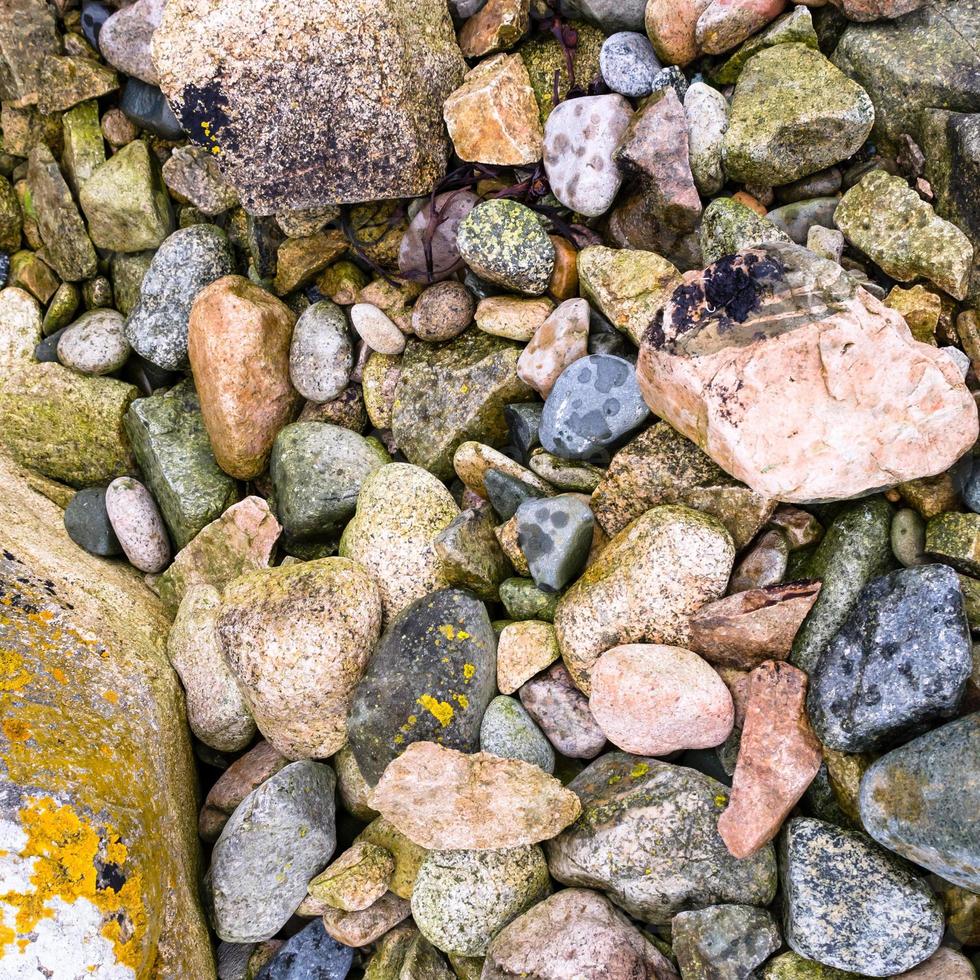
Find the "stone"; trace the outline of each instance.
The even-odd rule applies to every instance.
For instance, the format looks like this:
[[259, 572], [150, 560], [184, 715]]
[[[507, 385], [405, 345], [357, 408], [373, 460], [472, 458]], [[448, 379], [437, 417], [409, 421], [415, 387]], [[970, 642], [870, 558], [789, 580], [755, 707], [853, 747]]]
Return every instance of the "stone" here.
[[604, 469], [584, 461], [565, 460], [539, 447], [533, 451], [529, 460], [529, 465], [534, 472], [558, 489], [590, 494], [595, 490], [605, 474]]
[[342, 426], [360, 434], [367, 428], [368, 419], [362, 386], [351, 382], [335, 399], [324, 403], [307, 402], [300, 414], [298, 421], [317, 421]]
[[805, 245], [809, 239], [809, 232], [814, 227], [824, 227], [832, 231], [834, 224], [834, 217], [840, 198], [836, 196], [806, 199], [782, 205], [766, 213], [766, 218], [798, 244]]
[[861, 780], [859, 803], [861, 821], [869, 834], [889, 850], [972, 892], [976, 892], [980, 881], [977, 862], [978, 844], [975, 814], [979, 785], [977, 748], [980, 743], [980, 714], [974, 713], [948, 723], [893, 750], [872, 764]]
[[351, 323], [357, 333], [368, 347], [383, 354], [392, 355], [400, 354], [405, 346], [405, 336], [382, 310], [370, 303], [357, 303], [351, 307], [349, 312]]
[[438, 346], [415, 340], [409, 340], [401, 362], [401, 374], [395, 386], [391, 428], [396, 443], [409, 461], [428, 470], [442, 480], [452, 475], [454, 454], [463, 443], [474, 440], [492, 446], [503, 444], [508, 432], [503, 410], [506, 404], [528, 398], [532, 390], [517, 376], [517, 365], [521, 348], [512, 342], [470, 328], [452, 341]]
[[112, 147], [117, 148], [125, 145], [139, 136], [139, 126], [134, 122], [118, 107], [112, 107], [104, 112], [100, 121], [100, 129], [104, 138]]
[[[365, 344], [362, 349], [368, 355], [361, 374], [361, 390], [367, 419], [375, 428], [391, 430], [395, 400], [395, 390], [401, 374], [401, 357], [371, 352]], [[357, 371], [356, 366], [351, 378], [356, 377]]]
[[41, 64], [40, 83], [38, 90], [37, 107], [40, 112], [48, 115], [68, 109], [82, 102], [98, 98], [119, 88], [118, 74], [112, 69], [89, 57], [65, 56], [47, 54]]
[[702, 53], [716, 55], [726, 52], [754, 34], [780, 14], [785, 6], [784, 0], [751, 0], [733, 3], [728, 0], [712, 0], [699, 16], [695, 29], [695, 40]]
[[[543, 495], [537, 487], [501, 469], [489, 468], [481, 475], [483, 487], [494, 512], [501, 519], [507, 521], [514, 517], [521, 506], [530, 500], [541, 499]], [[591, 534], [588, 541], [591, 543]]]
[[15, 251], [20, 248], [23, 226], [23, 215], [17, 193], [5, 176], [0, 176], [0, 248], [9, 251]]
[[17, 462], [54, 480], [79, 488], [107, 482], [130, 471], [132, 462], [129, 443], [123, 429], [123, 420], [129, 406], [138, 393], [135, 387], [115, 379], [83, 376], [57, 363], [26, 363], [7, 371], [0, 385], [0, 443]]
[[608, 978], [642, 977], [651, 980], [676, 980], [677, 975], [667, 959], [648, 938], [603, 896], [587, 889], [569, 888], [560, 891], [534, 906], [503, 929], [489, 945], [483, 971], [483, 980], [508, 980], [519, 975], [532, 980], [604, 980]]
[[729, 586], [729, 592], [733, 594], [744, 591], [762, 589], [781, 584], [787, 573], [789, 554], [789, 547], [786, 538], [779, 530], [775, 529], [764, 532], [743, 555], [733, 571]]
[[724, 742], [731, 732], [734, 721], [734, 708], [729, 690], [716, 672], [696, 654], [682, 648], [652, 644], [631, 644], [614, 647], [603, 653], [592, 667], [589, 706], [593, 716], [607, 738], [618, 748], [637, 755], [668, 756], [674, 751], [714, 747]]
[[153, 498], [144, 485], [130, 477], [118, 477], [106, 487], [105, 506], [113, 530], [129, 562], [140, 571], [148, 573], [160, 573], [170, 561], [171, 550], [165, 525]]
[[224, 232], [214, 225], [202, 224], [178, 230], [169, 236], [153, 256], [139, 289], [139, 300], [127, 319], [126, 335], [134, 350], [153, 364], [169, 370], [179, 370], [188, 368], [187, 339], [190, 313], [196, 295], [210, 283], [232, 272], [235, 266], [230, 244]]
[[225, 589], [216, 627], [224, 653], [263, 736], [288, 758], [325, 757], [337, 751], [346, 742], [346, 718], [351, 698], [381, 631], [381, 597], [376, 583], [361, 566], [345, 558], [324, 558], [313, 561], [252, 571], [241, 576]]
[[697, 978], [716, 977], [723, 980], [752, 976], [753, 971], [782, 946], [779, 929], [769, 912], [746, 905], [712, 905], [702, 910], [679, 912], [670, 923], [674, 954], [684, 977]]
[[927, 884], [861, 833], [842, 829], [814, 818], [798, 817], [788, 822], [781, 840], [781, 881], [785, 904], [784, 938], [794, 951], [828, 966], [874, 976], [888, 976], [908, 969], [928, 958], [939, 945], [943, 931], [943, 911]]
[[41, 308], [35, 299], [25, 290], [13, 286], [0, 290], [0, 365], [6, 370], [32, 363], [34, 349], [41, 340], [42, 333]]
[[536, 586], [544, 591], [559, 592], [579, 574], [586, 562], [593, 540], [594, 519], [587, 503], [576, 495], [564, 494], [549, 498], [527, 500], [516, 509], [518, 541]]
[[37, 102], [41, 85], [41, 72], [45, 56], [57, 54], [61, 48], [53, 11], [41, 0], [15, 0], [4, 8], [0, 22], [2, 41], [0, 45], [0, 99], [29, 106]]
[[504, 759], [483, 753], [466, 754], [428, 742], [415, 742], [389, 765], [368, 802], [418, 845], [430, 848], [483, 851], [523, 846], [551, 838], [575, 819], [581, 809], [577, 797], [537, 767], [516, 759]]
[[969, 631], [959, 579], [951, 568], [941, 565], [919, 565], [874, 579], [862, 590], [853, 610], [820, 656], [812, 672], [807, 708], [813, 726], [822, 743], [841, 752], [876, 752], [938, 720], [952, 716], [958, 708], [973, 664]]
[[935, 515], [927, 522], [925, 530], [925, 551], [944, 563], [952, 566], [965, 574], [976, 575], [980, 572], [980, 520], [976, 514], [951, 511]]
[[[600, 76], [599, 56], [605, 37], [605, 33], [586, 21], [578, 20], [569, 25], [576, 31], [576, 45], [570, 53], [571, 66], [566, 59], [565, 48], [553, 34], [542, 32], [533, 34], [521, 44], [519, 52], [527, 68], [543, 123], [554, 108], [556, 95], [559, 102], [567, 98], [572, 89], [573, 81], [580, 85], [587, 84]], [[635, 4], [639, 0], [628, 0]]]
[[433, 539], [459, 515], [459, 509], [446, 488], [431, 474], [419, 467], [401, 463], [391, 463], [372, 473], [361, 485], [355, 515], [343, 533], [339, 547], [340, 554], [357, 562], [376, 578], [381, 594], [385, 619], [389, 620], [417, 599], [448, 585], [447, 577], [432, 546]]
[[612, 324], [638, 344], [646, 329], [663, 307], [674, 287], [681, 284], [680, 274], [670, 262], [655, 253], [638, 249], [613, 249], [600, 245], [590, 245], [580, 252], [578, 258], [578, 271], [582, 293]]
[[256, 733], [256, 727], [233, 674], [225, 662], [215, 627], [221, 598], [217, 589], [210, 585], [197, 585], [186, 592], [180, 604], [167, 641], [168, 658], [180, 677], [187, 701], [188, 722], [195, 736], [205, 744], [220, 752], [237, 752], [251, 744]]
[[534, 299], [520, 299], [508, 296], [491, 296], [480, 300], [475, 311], [475, 321], [478, 329], [491, 335], [526, 343], [530, 340], [554, 309], [552, 302], [546, 298]]
[[475, 957], [484, 955], [492, 939], [505, 926], [549, 894], [550, 881], [543, 851], [538, 846], [521, 846], [503, 850], [480, 851], [466, 850], [443, 850], [430, 852], [421, 866], [411, 900], [413, 918], [422, 934], [439, 949], [452, 954]]
[[512, 47], [527, 33], [529, 26], [529, 0], [487, 0], [476, 13], [467, 20], [459, 34], [460, 49], [465, 57], [474, 58]]
[[705, 208], [700, 233], [700, 242], [704, 261], [709, 264], [749, 248], [771, 242], [791, 242], [790, 238], [771, 222], [735, 198], [720, 197], [715, 199]]
[[[136, 975], [158, 969], [175, 976], [214, 977], [213, 956], [198, 897], [200, 851], [195, 832], [194, 799], [195, 770], [178, 680], [166, 662], [163, 642], [169, 624], [159, 603], [132, 568], [86, 555], [64, 533], [62, 509], [31, 486], [25, 472], [5, 458], [0, 459], [0, 529], [4, 632], [2, 711], [4, 722], [4, 802], [1, 808], [8, 843], [2, 860], [6, 881], [0, 908], [10, 927], [0, 952], [0, 971], [5, 975]], [[65, 741], [65, 719], [69, 716], [75, 736]]]
[[141, 253], [114, 253], [110, 266], [114, 303], [119, 312], [128, 318], [139, 301], [141, 284], [156, 253], [150, 252]]
[[666, 505], [652, 508], [617, 534], [561, 599], [555, 611], [555, 630], [564, 661], [580, 688], [587, 693], [591, 667], [604, 651], [615, 645], [642, 642], [685, 645], [690, 635], [689, 618], [705, 603], [721, 597], [726, 587], [735, 553], [730, 535], [715, 518], [681, 506]]
[[[457, 244], [458, 226], [480, 200], [475, 194], [466, 190], [442, 192], [426, 203], [412, 219], [403, 237], [399, 248], [398, 265], [400, 272], [411, 279], [424, 282], [433, 282], [445, 279], [461, 266], [462, 262]], [[434, 226], [428, 248], [424, 243], [424, 236], [430, 223]]]
[[433, 549], [440, 560], [445, 575], [450, 584], [469, 591], [485, 601], [497, 601], [499, 587], [510, 571], [509, 563], [503, 553], [494, 533], [492, 516], [487, 508], [470, 508], [464, 511], [433, 538]]
[[544, 673], [529, 680], [520, 688], [519, 696], [522, 704], [532, 718], [541, 728], [552, 745], [566, 758], [594, 759], [606, 745], [606, 737], [591, 712], [588, 700], [575, 685], [563, 663], [556, 663]]
[[[806, 247], [822, 258], [839, 263], [846, 243], [843, 233], [837, 230], [825, 228], [819, 225], [814, 225], [807, 232]], [[923, 340], [922, 336], [913, 331], [913, 335], [916, 340]]]
[[905, 319], [915, 339], [921, 342], [935, 344], [935, 334], [942, 310], [942, 300], [938, 293], [931, 291], [920, 284], [907, 289], [896, 286], [889, 293], [885, 300], [885, 304], [901, 313]]
[[648, 2], [645, 11], [645, 29], [660, 60], [669, 65], [686, 66], [701, 53], [695, 34], [698, 20], [706, 8], [710, 6], [712, 0], [691, 0], [679, 3], [674, 0], [653, 0]]
[[892, 521], [890, 532], [891, 549], [894, 555], [905, 568], [924, 563], [926, 525], [918, 513], [910, 508], [904, 508], [896, 513]]
[[798, 5], [772, 22], [769, 26], [750, 37], [727, 60], [711, 73], [712, 80], [720, 85], [736, 83], [748, 60], [761, 50], [785, 43], [801, 43], [815, 50], [819, 49], [818, 38], [810, 11], [806, 6]]
[[[464, 67], [445, 5], [428, 0], [422, 3], [320, 0], [297, 9], [273, 9], [259, 0], [244, 4], [222, 0], [169, 2], [151, 43], [154, 63], [160, 71], [162, 88], [192, 140], [218, 153], [224, 176], [234, 186], [250, 214], [267, 214], [334, 203], [412, 196], [427, 193], [445, 171], [447, 152], [440, 112], [444, 100], [460, 83]], [[218, 30], [226, 40], [220, 53], [209, 44]], [[359, 120], [356, 125], [339, 126], [339, 120]]]
[[344, 980], [350, 969], [355, 951], [328, 935], [321, 920], [315, 920], [287, 940], [264, 967], [255, 974], [255, 980]]
[[848, 191], [837, 206], [833, 220], [850, 242], [867, 255], [891, 277], [906, 282], [922, 276], [959, 300], [966, 297], [973, 258], [973, 246], [965, 234], [955, 225], [938, 217], [932, 207], [909, 188], [904, 179], [892, 176], [881, 170], [874, 170]]
[[320, 404], [333, 400], [346, 388], [353, 366], [353, 352], [347, 328], [347, 320], [339, 306], [327, 300], [321, 300], [310, 305], [298, 318], [291, 339], [289, 358], [289, 372], [291, 384], [307, 400]]
[[323, 913], [322, 922], [327, 933], [338, 942], [350, 947], [361, 947], [366, 946], [390, 934], [394, 935], [397, 931], [395, 927], [410, 915], [410, 906], [408, 901], [399, 897], [392, 892], [389, 892], [367, 909], [360, 912], [346, 913], [339, 910], [328, 909]]
[[218, 465], [236, 479], [251, 479], [265, 468], [277, 433], [297, 412], [299, 396], [289, 383], [289, 349], [295, 316], [281, 301], [241, 276], [224, 276], [202, 289], [193, 302], [188, 325], [188, 356], [199, 390], [201, 412]]
[[975, 980], [976, 974], [974, 967], [964, 954], [956, 952], [948, 947], [940, 947], [930, 958], [911, 970], [899, 975], [899, 980]]
[[724, 185], [725, 179], [722, 167], [722, 157], [724, 137], [728, 127], [729, 106], [727, 101], [721, 93], [702, 82], [695, 82], [689, 87], [684, 99], [684, 109], [687, 120], [689, 159], [691, 173], [698, 190], [706, 196], [717, 194]]
[[628, 31], [623, 31], [607, 36], [600, 52], [600, 67], [604, 83], [611, 91], [629, 97], [644, 97], [651, 93], [653, 80], [662, 67], [649, 41], [644, 34]]
[[165, 139], [174, 140], [183, 138], [185, 134], [181, 125], [170, 106], [165, 95], [157, 87], [148, 85], [137, 78], [129, 78], [125, 83], [119, 103], [119, 107], [130, 122], [140, 129], [147, 130]]
[[125, 433], [147, 485], [158, 504], [176, 547], [182, 549], [207, 525], [218, 518], [238, 497], [237, 483], [220, 469], [214, 457], [200, 411], [198, 397], [192, 381], [187, 379], [165, 393], [137, 399], [125, 414]]
[[517, 368], [518, 376], [546, 399], [562, 371], [574, 361], [588, 355], [589, 308], [586, 300], [574, 298], [567, 300], [554, 310], [535, 331], [528, 344], [518, 359]]
[[556, 106], [548, 116], [544, 130], [543, 161], [552, 192], [560, 203], [574, 211], [590, 217], [602, 215], [612, 204], [622, 179], [613, 161], [613, 151], [623, 136], [632, 115], [632, 107], [622, 95], [610, 94], [571, 99]]
[[98, 36], [98, 50], [108, 63], [126, 75], [134, 76], [151, 85], [160, 85], [160, 76], [151, 58], [151, 42], [154, 31], [160, 24], [165, 0], [137, 0], [133, 4], [117, 11], [103, 23]]
[[327, 863], [336, 845], [334, 802], [335, 775], [328, 766], [307, 759], [288, 764], [245, 797], [227, 822], [214, 847], [209, 875], [213, 904], [213, 921], [216, 933], [226, 942], [258, 942], [273, 937], [290, 917], [306, 893], [309, 881]]
[[388, 851], [377, 845], [362, 841], [354, 844], [309, 883], [309, 895], [316, 899], [327, 902], [332, 908], [350, 912], [363, 911], [386, 893], [394, 868], [394, 859]]
[[[58, 280], [52, 270], [36, 253], [25, 249], [14, 253], [5, 263], [7, 267], [6, 283], [13, 287], [18, 287], [30, 293], [43, 304], [48, 303], [58, 289]], [[39, 241], [37, 247], [42, 247]]]
[[726, 787], [713, 778], [690, 768], [621, 753], [610, 753], [593, 762], [568, 785], [581, 798], [582, 814], [573, 825], [545, 845], [551, 875], [564, 884], [598, 888], [628, 913], [651, 924], [666, 924], [676, 913], [728, 902], [765, 905], [772, 900], [776, 887], [776, 861], [771, 845], [741, 862], [730, 856], [716, 830], [717, 817], [729, 800]]
[[57, 346], [58, 359], [64, 365], [86, 375], [103, 375], [116, 372], [125, 364], [131, 352], [131, 348], [125, 336], [125, 318], [113, 309], [94, 309], [85, 313], [61, 333]]
[[42, 329], [45, 337], [49, 337], [70, 323], [78, 308], [80, 298], [78, 287], [71, 283], [63, 282], [58, 288], [51, 300], [43, 318]]
[[853, 155], [869, 137], [876, 113], [867, 92], [841, 72], [821, 54], [804, 44], [790, 43], [764, 49], [752, 57], [739, 76], [723, 148], [723, 166], [729, 179], [772, 186], [789, 183], [839, 162]]
[[76, 281], [93, 276], [96, 272], [96, 257], [94, 248], [68, 186], [55, 159], [46, 144], [40, 143], [31, 150], [28, 163], [27, 181], [33, 213], [36, 219], [39, 232], [44, 243], [46, 260], [62, 279]]
[[[974, 413], [955, 365], [935, 348], [915, 342], [902, 318], [853, 282], [840, 268], [795, 245], [778, 243], [758, 247], [720, 260], [672, 296], [665, 309], [663, 323], [645, 336], [636, 374], [650, 409], [700, 444], [724, 469], [759, 492], [786, 502], [840, 499], [947, 469], [975, 439]], [[762, 403], [753, 392], [773, 372], [785, 380], [789, 361], [793, 372], [777, 439], [765, 435], [771, 412], [756, 410]], [[909, 391], [909, 396], [879, 404], [877, 392]], [[733, 320], [739, 331], [716, 332], [716, 326]], [[799, 427], [782, 424], [797, 411], [801, 412]], [[863, 379], [860, 385], [842, 382], [844, 372]], [[919, 421], [927, 401], [929, 424]], [[745, 283], [752, 296], [736, 288], [735, 283]], [[738, 396], [732, 396], [737, 375]]]
[[784, 660], [789, 656], [796, 633], [820, 594], [820, 582], [804, 581], [743, 591], [705, 604], [690, 619], [690, 648], [713, 664], [748, 671], [768, 660]]
[[64, 524], [66, 532], [73, 542], [90, 554], [105, 557], [112, 557], [122, 553], [121, 547], [114, 533], [105, 508], [105, 489], [101, 487], [93, 487], [78, 491], [73, 495], [64, 512]]
[[[500, 633], [497, 643], [497, 687], [504, 694], [514, 693], [527, 681], [558, 659], [560, 655], [554, 629], [550, 623], [531, 619], [525, 619], [508, 624]], [[509, 613], [523, 611], [504, 603]], [[507, 594], [502, 586], [502, 601]], [[511, 579], [510, 582], [525, 581]]]
[[[386, 897], [393, 895], [406, 899], [411, 897], [415, 879], [422, 862], [427, 854], [427, 850], [413, 842], [384, 817], [378, 816], [356, 837], [355, 842], [368, 842], [383, 848], [392, 855], [395, 865], [389, 886], [390, 890]], [[402, 917], [409, 914], [407, 907]]]
[[472, 321], [475, 308], [473, 297], [461, 283], [451, 280], [440, 283], [435, 283], [424, 290], [414, 305], [412, 313], [412, 326], [414, 334], [421, 340], [436, 342], [450, 340], [462, 333]]
[[876, 20], [886, 18], [890, 19], [900, 17], [925, 5], [926, 0], [831, 0], [835, 6], [839, 7], [849, 20], [861, 22]]
[[519, 701], [500, 694], [490, 702], [482, 719], [480, 733], [480, 751], [504, 758], [512, 758], [522, 760], [538, 767], [550, 774], [555, 770], [555, 755], [550, 743]]
[[762, 980], [859, 980], [857, 974], [827, 966], [805, 958], [794, 952], [788, 951], [769, 960], [762, 970]]
[[389, 764], [411, 744], [426, 741], [467, 752], [478, 751], [481, 718], [493, 696], [496, 671], [495, 638], [484, 604], [458, 589], [443, 589], [421, 597], [392, 617], [354, 691], [347, 721], [347, 735], [362, 775], [370, 786], [375, 786]]
[[162, 168], [163, 181], [173, 196], [180, 200], [185, 200], [207, 217], [213, 217], [224, 213], [238, 204], [238, 198], [233, 188], [223, 179], [215, 156], [204, 147], [189, 144], [174, 149]]
[[[453, 464], [456, 474], [466, 487], [481, 497], [488, 498], [491, 494], [485, 482], [491, 473], [495, 472], [498, 478], [503, 477], [516, 481], [528, 488], [524, 495], [543, 496], [550, 496], [553, 492], [552, 488], [531, 471], [503, 453], [487, 445], [474, 441], [468, 441], [461, 444], [456, 450], [453, 457]], [[516, 490], [518, 484], [512, 482], [512, 487]]]
[[481, 62], [464, 76], [463, 84], [448, 96], [443, 107], [443, 113], [455, 151], [461, 160], [508, 166], [535, 164], [541, 159], [543, 132], [537, 105], [526, 67], [519, 55], [500, 54]]

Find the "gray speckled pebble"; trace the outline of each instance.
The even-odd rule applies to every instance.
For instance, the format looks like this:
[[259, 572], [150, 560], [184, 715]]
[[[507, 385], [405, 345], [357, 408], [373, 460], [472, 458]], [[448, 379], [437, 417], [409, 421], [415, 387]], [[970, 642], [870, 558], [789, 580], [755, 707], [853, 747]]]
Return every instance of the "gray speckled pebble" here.
[[326, 933], [322, 919], [317, 918], [299, 932], [289, 938], [274, 956], [258, 973], [255, 980], [344, 980], [352, 966], [354, 949], [340, 944]]
[[78, 491], [67, 505], [64, 514], [65, 528], [70, 538], [80, 547], [91, 554], [108, 557], [119, 555], [122, 549], [110, 523], [105, 504], [105, 489], [101, 487], [92, 487]]
[[520, 759], [537, 766], [549, 773], [553, 773], [555, 765], [555, 755], [550, 743], [518, 700], [504, 695], [498, 695], [489, 705], [482, 720], [480, 734], [480, 750], [500, 757]]
[[648, 38], [643, 34], [627, 31], [623, 31], [607, 37], [600, 50], [600, 68], [603, 80], [609, 89], [625, 96], [642, 97], [650, 94], [654, 77], [659, 73], [662, 67]]
[[779, 949], [781, 942], [779, 930], [769, 911], [746, 905], [715, 905], [699, 910], [679, 913], [671, 922], [673, 950], [685, 980], [741, 980], [753, 976], [753, 970]]
[[295, 325], [290, 346], [289, 365], [290, 381], [304, 398], [315, 403], [327, 402], [338, 396], [347, 385], [353, 366], [353, 354], [345, 314], [341, 308], [329, 300], [321, 300], [309, 306], [300, 316]]
[[535, 585], [544, 591], [559, 592], [580, 573], [588, 557], [593, 539], [594, 519], [589, 505], [582, 497], [572, 494], [564, 494], [555, 497], [524, 501], [516, 511], [518, 541], [527, 561]]
[[61, 333], [57, 343], [57, 359], [66, 366], [87, 375], [103, 375], [116, 371], [124, 365], [129, 356], [131, 349], [124, 332], [125, 318], [114, 309], [95, 309], [85, 313]]
[[509, 520], [523, 503], [531, 499], [536, 499], [542, 496], [541, 490], [516, 477], [491, 467], [484, 475], [484, 484], [488, 500], [502, 520]]
[[119, 477], [111, 482], [106, 490], [105, 502], [106, 510], [114, 532], [127, 558], [134, 567], [146, 573], [157, 573], [162, 571], [170, 561], [171, 551], [167, 530], [155, 501], [146, 487], [131, 477]]

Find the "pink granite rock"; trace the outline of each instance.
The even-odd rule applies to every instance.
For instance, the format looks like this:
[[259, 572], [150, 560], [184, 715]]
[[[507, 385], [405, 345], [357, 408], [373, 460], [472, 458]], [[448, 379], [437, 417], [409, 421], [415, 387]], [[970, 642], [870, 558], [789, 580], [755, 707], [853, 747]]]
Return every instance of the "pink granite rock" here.
[[845, 15], [850, 20], [865, 22], [883, 19], [890, 19], [902, 16], [927, 5], [932, 0], [831, 0]]
[[953, 361], [940, 350], [914, 340], [904, 319], [854, 283], [841, 267], [791, 243], [771, 243], [723, 258], [674, 292], [660, 321], [645, 332], [638, 367], [638, 379], [650, 409], [694, 441], [728, 472], [758, 492], [788, 503], [844, 499], [947, 470], [978, 438], [977, 408]]
[[645, 29], [658, 57], [664, 64], [687, 65], [698, 57], [700, 52], [695, 34], [698, 20], [707, 7], [711, 5], [711, 0], [648, 0], [645, 12]]
[[520, 378], [546, 398], [563, 370], [574, 361], [587, 355], [590, 315], [588, 303], [582, 298], [573, 298], [565, 301], [552, 312], [536, 331], [518, 359], [517, 372]]
[[946, 947], [940, 947], [934, 954], [922, 963], [910, 970], [894, 976], [891, 980], [976, 980], [976, 973], [971, 963], [963, 954]]
[[530, 715], [538, 724], [556, 750], [569, 758], [593, 759], [605, 747], [606, 737], [590, 710], [589, 701], [575, 685], [566, 667], [561, 663], [556, 663], [538, 677], [530, 679], [521, 687], [519, 695], [521, 702]]
[[677, 647], [652, 644], [630, 644], [612, 648], [601, 656], [593, 667], [591, 675], [592, 690], [588, 706], [608, 739], [624, 751], [639, 755], [664, 756], [679, 750], [715, 747], [725, 741], [733, 728], [734, 710], [732, 698], [724, 682], [708, 663], [691, 651]]
[[697, 19], [695, 38], [702, 53], [720, 54], [733, 48], [781, 14], [786, 6], [786, 0], [713, 0]]
[[809, 724], [805, 709], [807, 678], [805, 673], [784, 662], [768, 662], [753, 670], [749, 680], [749, 694], [729, 805], [719, 819], [718, 830], [730, 853], [740, 859], [753, 855], [775, 837], [787, 816], [815, 777], [822, 760], [821, 747]]
[[409, 916], [411, 912], [410, 902], [389, 891], [366, 909], [352, 912], [331, 908], [323, 908], [321, 912], [325, 931], [334, 939], [341, 944], [353, 947], [364, 947], [375, 941]]

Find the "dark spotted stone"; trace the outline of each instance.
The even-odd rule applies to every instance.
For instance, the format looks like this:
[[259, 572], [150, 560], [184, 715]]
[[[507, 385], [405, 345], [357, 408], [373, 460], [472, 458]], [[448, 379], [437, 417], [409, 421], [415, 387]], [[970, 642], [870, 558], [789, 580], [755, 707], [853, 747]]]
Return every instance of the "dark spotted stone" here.
[[257, 974], [256, 980], [344, 980], [352, 966], [354, 950], [339, 943], [326, 933], [322, 919], [318, 918], [287, 940], [274, 956]]
[[525, 501], [541, 498], [542, 493], [539, 489], [518, 478], [491, 467], [484, 475], [484, 483], [488, 498], [495, 511], [505, 521], [514, 515]]
[[40, 362], [58, 362], [57, 349], [58, 343], [62, 335], [68, 327], [64, 327], [52, 334], [44, 338], [41, 342], [36, 345], [34, 352], [35, 359]]
[[518, 542], [527, 561], [535, 585], [543, 591], [555, 593], [560, 591], [578, 576], [587, 560], [593, 539], [594, 519], [588, 504], [578, 495], [564, 494], [559, 496], [524, 501], [516, 511]]
[[113, 12], [106, 6], [96, 0], [86, 0], [82, 5], [80, 20], [80, 26], [84, 37], [94, 49], [99, 50], [98, 40], [101, 29], [105, 22]]
[[93, 555], [108, 557], [122, 554], [122, 549], [109, 521], [105, 504], [105, 489], [101, 487], [93, 487], [78, 491], [69, 503], [64, 512], [64, 521], [66, 530], [70, 538], [81, 548]]

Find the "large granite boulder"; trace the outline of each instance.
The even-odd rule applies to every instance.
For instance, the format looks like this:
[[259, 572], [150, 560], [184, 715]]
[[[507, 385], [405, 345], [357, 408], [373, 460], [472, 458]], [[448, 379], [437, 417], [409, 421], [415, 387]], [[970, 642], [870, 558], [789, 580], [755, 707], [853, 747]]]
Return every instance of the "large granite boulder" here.
[[168, 620], [162, 607], [132, 568], [90, 557], [68, 539], [58, 507], [28, 487], [15, 465], [0, 457], [0, 596], [4, 638], [0, 661], [0, 824], [2, 828], [0, 920], [0, 969], [1, 976], [216, 977], [211, 948], [198, 900], [199, 848], [196, 832], [195, 777], [180, 685], [166, 658]]
[[300, 4], [270, 4], [264, 0], [169, 0], [151, 46], [163, 89], [184, 129], [195, 142], [209, 148], [248, 211], [261, 215], [340, 202], [412, 196], [428, 192], [446, 168], [448, 146], [442, 120], [442, 102], [461, 82], [465, 65], [457, 45], [446, 4], [437, 0], [307, 0]]

